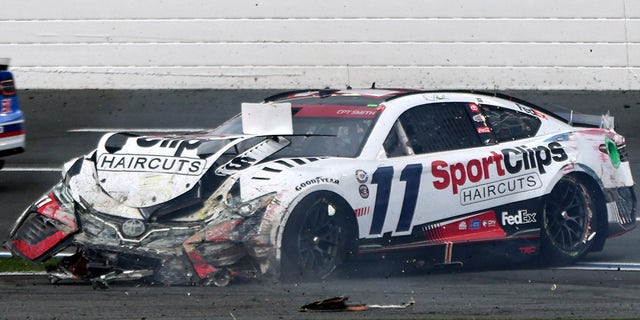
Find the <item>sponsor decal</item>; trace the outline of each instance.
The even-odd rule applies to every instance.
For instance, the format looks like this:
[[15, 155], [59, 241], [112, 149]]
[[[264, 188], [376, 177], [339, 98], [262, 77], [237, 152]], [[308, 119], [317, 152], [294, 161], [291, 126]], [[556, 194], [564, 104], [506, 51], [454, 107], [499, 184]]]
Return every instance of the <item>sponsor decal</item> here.
[[483, 115], [481, 114], [477, 114], [472, 117], [475, 122], [484, 123], [485, 121], [485, 119]]
[[537, 110], [524, 106], [517, 104], [518, 109], [522, 112], [527, 114], [532, 115], [539, 118], [546, 119], [547, 119], [546, 115], [542, 113]]
[[7, 113], [11, 112], [11, 109], [12, 103], [11, 99], [2, 99], [1, 108], [1, 113]]
[[481, 134], [486, 133], [491, 133], [491, 129], [487, 126], [482, 126], [477, 128], [477, 132]]
[[237, 157], [228, 162], [224, 167], [226, 170], [233, 171], [237, 171], [245, 169], [249, 167], [254, 164], [258, 160], [253, 158], [245, 156], [240, 156], [242, 157]]
[[359, 186], [359, 192], [360, 196], [364, 199], [367, 199], [369, 196], [369, 190], [367, 186], [363, 184]]
[[175, 149], [174, 157], [180, 157], [185, 150], [192, 150], [197, 149], [202, 142], [201, 140], [196, 140], [188, 139], [190, 140], [180, 139], [168, 139], [146, 138], [137, 138], [136, 141], [137, 145], [142, 148], [149, 148], [157, 146], [161, 148]]
[[486, 228], [491, 228], [496, 226], [496, 220], [483, 220], [482, 222], [482, 226]]
[[324, 183], [340, 184], [339, 179], [321, 177], [317, 177], [312, 179], [311, 179], [299, 184], [299, 185], [295, 187], [295, 190], [298, 191], [302, 190], [304, 188], [309, 186]]
[[537, 222], [536, 217], [537, 213], [530, 213], [525, 209], [521, 210], [518, 210], [517, 213], [512, 215], [505, 211], [501, 213], [501, 217], [502, 225], [517, 225], [535, 223]]
[[370, 207], [364, 207], [362, 208], [358, 208], [354, 210], [355, 215], [358, 217], [360, 217], [366, 215], [370, 213]]
[[[153, 147], [166, 148], [168, 153], [173, 151], [170, 149], [175, 149], [173, 156], [176, 157], [180, 157], [185, 150], [195, 150], [204, 141], [192, 139], [182, 139], [174, 138], [176, 139], [164, 138], [135, 138], [135, 144], [141, 148], [151, 148]], [[131, 134], [114, 134], [109, 137], [105, 143], [105, 149], [110, 153], [114, 153], [120, 151], [131, 138]]]
[[97, 161], [97, 169], [104, 171], [139, 172], [167, 173], [189, 175], [200, 175], [206, 167], [206, 161], [202, 159], [164, 156], [139, 155], [121, 154], [102, 154]]
[[473, 103], [469, 103], [468, 105], [471, 112], [475, 113], [479, 113], [480, 111], [480, 110], [477, 104]]
[[531, 245], [533, 246], [529, 246], [521, 247], [519, 249], [520, 253], [527, 255], [535, 254], [537, 250], [536, 246], [535, 246]]
[[485, 201], [530, 190], [534, 190], [542, 187], [542, 183], [538, 174], [536, 173], [531, 173], [529, 174], [523, 175], [497, 181], [472, 187], [466, 188], [460, 190], [460, 204], [465, 205]]
[[568, 159], [566, 152], [558, 142], [552, 142], [547, 145], [543, 145], [532, 147], [523, 146], [502, 149], [499, 153], [495, 151], [491, 151], [489, 155], [476, 159], [472, 159], [465, 163], [456, 163], [450, 164], [446, 161], [440, 160], [433, 161], [431, 165], [431, 170], [434, 177], [433, 186], [438, 190], [442, 190], [450, 188], [453, 194], [458, 194], [461, 187], [468, 183], [476, 183], [486, 180], [492, 179], [510, 174], [516, 174], [523, 171], [536, 169], [541, 174], [546, 173], [546, 167], [552, 164], [552, 162], [561, 162]]
[[356, 170], [355, 174], [356, 180], [360, 183], [366, 183], [368, 180], [368, 174], [363, 170]]
[[421, 229], [425, 236], [425, 240], [437, 242], [458, 242], [479, 240], [498, 239], [504, 238], [507, 235], [500, 225], [496, 222], [496, 213], [492, 209], [474, 214], [464, 218], [442, 223], [442, 222], [424, 225]]

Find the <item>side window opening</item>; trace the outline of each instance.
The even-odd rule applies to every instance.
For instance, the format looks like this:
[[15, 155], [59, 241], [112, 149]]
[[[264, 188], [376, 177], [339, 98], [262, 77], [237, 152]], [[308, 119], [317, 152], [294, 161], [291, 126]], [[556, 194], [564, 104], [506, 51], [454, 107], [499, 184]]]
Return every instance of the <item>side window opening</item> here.
[[383, 144], [388, 157], [394, 157], [413, 154], [420, 154], [476, 147], [483, 145], [482, 144], [477, 131], [469, 116], [466, 103], [434, 103], [415, 107], [404, 112], [399, 118]]
[[484, 115], [488, 125], [491, 127], [493, 134], [497, 142], [503, 142], [523, 139], [535, 136], [541, 124], [540, 120], [534, 116], [506, 108], [490, 105], [479, 105]]

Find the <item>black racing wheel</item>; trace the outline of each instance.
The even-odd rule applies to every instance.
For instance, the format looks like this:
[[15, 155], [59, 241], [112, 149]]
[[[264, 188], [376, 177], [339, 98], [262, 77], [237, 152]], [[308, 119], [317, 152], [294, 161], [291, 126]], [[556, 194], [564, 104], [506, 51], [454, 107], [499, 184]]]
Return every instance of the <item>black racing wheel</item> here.
[[559, 181], [547, 197], [543, 212], [542, 232], [542, 240], [543, 252], [551, 263], [564, 264], [573, 262], [582, 257], [589, 251], [595, 237], [597, 215], [593, 197], [584, 184], [574, 177], [567, 175]]

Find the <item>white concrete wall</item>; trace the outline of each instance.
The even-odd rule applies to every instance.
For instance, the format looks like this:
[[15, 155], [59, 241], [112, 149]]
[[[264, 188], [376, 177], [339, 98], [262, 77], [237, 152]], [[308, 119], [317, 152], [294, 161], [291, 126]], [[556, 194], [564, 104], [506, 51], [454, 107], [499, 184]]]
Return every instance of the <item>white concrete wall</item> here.
[[368, 87], [374, 81], [381, 87], [508, 89], [543, 89], [640, 90], [640, 1], [628, 0], [402, 0], [292, 1], [288, 0], [218, 1], [196, 0], [58, 0], [3, 1], [0, 7], [0, 57], [9, 57], [20, 88], [275, 88], [340, 87], [350, 83], [353, 87]]

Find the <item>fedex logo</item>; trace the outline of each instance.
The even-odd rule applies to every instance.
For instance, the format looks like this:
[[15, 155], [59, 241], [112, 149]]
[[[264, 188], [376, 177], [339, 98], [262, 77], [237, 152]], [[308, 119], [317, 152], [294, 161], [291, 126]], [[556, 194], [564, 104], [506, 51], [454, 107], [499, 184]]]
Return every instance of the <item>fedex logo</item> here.
[[530, 213], [526, 210], [518, 210], [515, 215], [511, 215], [507, 212], [502, 212], [501, 217], [502, 225], [517, 225], [533, 223], [537, 222], [536, 217], [537, 213]]

